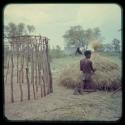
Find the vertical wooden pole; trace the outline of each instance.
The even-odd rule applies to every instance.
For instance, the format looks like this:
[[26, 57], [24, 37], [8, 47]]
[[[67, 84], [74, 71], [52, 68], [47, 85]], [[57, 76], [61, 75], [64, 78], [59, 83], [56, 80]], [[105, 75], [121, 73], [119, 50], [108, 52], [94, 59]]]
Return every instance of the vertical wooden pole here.
[[40, 79], [41, 81], [40, 77], [41, 75], [40, 68], [40, 64], [38, 64], [38, 71], [39, 81], [38, 82], [40, 86], [40, 81], [41, 83]]
[[11, 47], [12, 45], [11, 50], [11, 65], [12, 63], [11, 67], [12, 65], [11, 70], [11, 102], [13, 103], [14, 102], [14, 98], [13, 87], [13, 70], [14, 66], [13, 61], [13, 42], [12, 44]]
[[49, 77], [50, 82], [49, 80], [50, 89], [50, 93], [54, 92], [53, 91], [52, 80], [52, 75], [50, 65], [48, 54], [48, 41], [46, 39], [46, 48], [47, 60], [48, 65], [49, 75], [50, 79]]
[[[41, 48], [42, 46], [41, 57], [42, 58], [41, 65], [42, 71], [43, 71], [41, 75], [43, 85], [43, 89], [42, 92], [43, 90], [43, 95], [46, 96], [46, 92], [45, 81], [45, 76], [44, 63], [44, 58], [43, 54], [44, 50], [44, 44], [42, 40], [42, 44]], [[42, 86], [42, 85], [41, 84], [41, 86]]]
[[40, 85], [41, 89], [41, 99], [43, 96], [43, 91], [42, 84]]
[[22, 83], [24, 83], [24, 69], [23, 71], [24, 65], [24, 55], [23, 48], [23, 44], [22, 47], [22, 53], [21, 66], [21, 70], [22, 76], [21, 74], [22, 78]]
[[8, 76], [7, 78], [9, 71], [9, 67], [10, 57], [8, 57], [9, 59], [8, 58], [7, 70], [5, 77], [5, 83], [6, 85], [7, 81]]
[[28, 100], [30, 100], [30, 89], [29, 78], [28, 73], [29, 75], [29, 70], [30, 69], [26, 68], [26, 75], [27, 83], [28, 95]]
[[21, 73], [22, 71], [20, 69], [19, 74], [19, 81], [20, 93], [20, 100], [22, 103], [23, 99], [23, 91], [21, 81]]
[[37, 46], [36, 44], [35, 50], [36, 56], [36, 60], [34, 61], [36, 61], [35, 65], [36, 69], [35, 67], [36, 73], [35, 82], [36, 88], [36, 92], [38, 92], [38, 91], [37, 78], [37, 72], [38, 72], [37, 68], [38, 62], [37, 64], [38, 59], [37, 55], [38, 57], [37, 50]]
[[37, 48], [38, 52], [37, 50], [38, 54], [37, 52], [38, 56], [37, 54], [38, 57], [38, 61], [37, 59], [38, 63], [38, 83], [40, 86], [40, 55], [39, 44], [38, 45], [38, 50]]
[[23, 58], [22, 46], [20, 44], [20, 59], [21, 59], [20, 63], [21, 67], [19, 71], [19, 78], [18, 83], [19, 81], [20, 94], [20, 100], [22, 103], [23, 99], [23, 95], [22, 82], [21, 77], [22, 79], [22, 69], [23, 71], [22, 66], [22, 56]]
[[42, 67], [42, 59], [43, 61], [42, 54], [42, 42], [41, 44], [42, 40], [41, 35], [39, 39], [40, 47], [39, 55], [40, 61], [39, 60], [40, 68], [40, 78], [39, 76], [40, 82], [39, 82], [41, 89], [41, 99], [43, 96], [43, 86], [42, 83], [43, 85], [42, 78], [43, 73], [42, 70], [43, 72]]
[[30, 100], [30, 88], [29, 75], [29, 64], [28, 66], [29, 58], [29, 42], [28, 44], [28, 48], [27, 59], [27, 63], [26, 74], [27, 84], [28, 96], [28, 100]]
[[34, 53], [32, 49], [31, 63], [31, 83], [33, 87], [33, 91], [34, 99], [36, 99], [35, 89], [34, 82], [34, 57], [33, 59], [34, 55], [33, 57]]
[[18, 47], [17, 49], [17, 84], [18, 82], [18, 57], [19, 59]]

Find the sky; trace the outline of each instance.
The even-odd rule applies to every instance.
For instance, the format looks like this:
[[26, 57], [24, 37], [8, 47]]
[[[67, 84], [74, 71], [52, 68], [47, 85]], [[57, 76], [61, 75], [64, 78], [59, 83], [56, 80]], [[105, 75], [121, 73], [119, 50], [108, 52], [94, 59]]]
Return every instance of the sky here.
[[17, 24], [21, 22], [25, 23], [27, 25], [34, 25], [36, 29], [34, 34], [39, 34], [43, 36], [47, 36], [50, 40], [49, 39], [49, 43], [51, 47], [56, 47], [54, 46], [58, 45], [63, 49], [65, 45], [64, 42], [65, 44], [63, 37], [62, 37], [68, 29], [72, 26], [80, 25], [85, 29], [99, 27], [101, 31], [101, 35], [105, 38], [104, 42], [109, 43], [115, 38], [119, 39], [121, 42], [121, 31], [117, 31], [122, 28], [121, 20], [122, 14], [122, 9], [119, 5], [115, 4], [8, 4], [4, 9], [3, 14], [4, 12], [4, 25], [6, 25], [10, 22]]

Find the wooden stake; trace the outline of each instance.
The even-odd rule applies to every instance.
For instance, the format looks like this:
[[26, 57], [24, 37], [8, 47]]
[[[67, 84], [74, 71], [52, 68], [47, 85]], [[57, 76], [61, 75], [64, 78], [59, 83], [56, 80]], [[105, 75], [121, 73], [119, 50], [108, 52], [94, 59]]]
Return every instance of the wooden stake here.
[[18, 60], [19, 56], [17, 52], [17, 84], [18, 82], [18, 78], [19, 80], [18, 75]]
[[38, 62], [37, 61], [38, 61], [37, 54], [37, 45], [35, 49], [36, 53], [36, 60], [35, 59], [36, 63], [35, 65], [36, 67], [35, 69], [36, 71], [35, 83], [36, 87], [36, 92], [38, 92], [38, 88], [37, 81], [37, 73], [38, 69], [37, 71]]
[[21, 81], [21, 71], [20, 69], [19, 76], [19, 81], [20, 93], [20, 100], [22, 103], [23, 99], [23, 91]]
[[21, 66], [22, 78], [22, 83], [24, 83], [24, 70], [23, 72], [24, 64], [24, 55], [22, 51], [22, 57], [21, 61], [22, 59], [21, 63], [22, 62]]
[[13, 61], [13, 46], [12, 44], [12, 48], [11, 52], [12, 50], [11, 55], [11, 65], [12, 63], [11, 72], [11, 101], [13, 104], [14, 100], [13, 89], [13, 70], [14, 66]]
[[33, 91], [34, 99], [36, 99], [35, 89], [34, 82], [34, 64], [33, 55], [33, 51], [32, 53], [32, 57], [30, 58], [32, 58], [31, 62], [32, 60], [31, 65], [31, 83], [33, 86]]
[[29, 59], [28, 61], [29, 57], [28, 59], [29, 55], [29, 44], [28, 46], [28, 51], [27, 62], [26, 75], [27, 83], [28, 95], [28, 100], [30, 100], [30, 89], [29, 76], [29, 68], [28, 63]]
[[10, 57], [8, 61], [8, 62], [6, 75], [5, 78], [5, 85], [7, 82], [7, 80], [8, 76], [7, 78], [9, 71], [9, 67]]
[[52, 75], [50, 67], [50, 64], [48, 58], [49, 60], [48, 53], [48, 41], [46, 41], [46, 45], [47, 43], [46, 48], [47, 60], [49, 73], [49, 76], [50, 80], [49, 78], [50, 82], [49, 80], [50, 93], [54, 92], [53, 91], [52, 80]]

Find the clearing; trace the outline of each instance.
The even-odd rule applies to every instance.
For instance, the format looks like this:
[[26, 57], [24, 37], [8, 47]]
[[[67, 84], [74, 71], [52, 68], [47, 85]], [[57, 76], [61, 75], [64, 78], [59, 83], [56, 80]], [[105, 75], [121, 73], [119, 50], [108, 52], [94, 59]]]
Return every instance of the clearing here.
[[[67, 57], [56, 59], [55, 59], [51, 62], [51, 66], [53, 78], [53, 84], [54, 92], [46, 97], [40, 98], [38, 100], [34, 100], [19, 102], [19, 101], [15, 103], [6, 102], [4, 106], [5, 110], [5, 116], [10, 120], [58, 120], [63, 121], [61, 120], [69, 121], [67, 120], [84, 121], [88, 121], [92, 120], [97, 121], [113, 121], [117, 120], [121, 118], [122, 112], [122, 92], [120, 91], [115, 94], [112, 97], [111, 94], [113, 92], [105, 92], [99, 91], [91, 93], [86, 93], [83, 95], [73, 95], [73, 90], [71, 89], [67, 89], [59, 85], [58, 80], [59, 75], [63, 68], [72, 63], [76, 60], [80, 60], [81, 56], [76, 57], [72, 56], [71, 57]], [[113, 61], [115, 61], [119, 63], [117, 64], [121, 64], [120, 60], [117, 58], [118, 61], [116, 61], [116, 57]], [[113, 58], [115, 57], [110, 57]]]

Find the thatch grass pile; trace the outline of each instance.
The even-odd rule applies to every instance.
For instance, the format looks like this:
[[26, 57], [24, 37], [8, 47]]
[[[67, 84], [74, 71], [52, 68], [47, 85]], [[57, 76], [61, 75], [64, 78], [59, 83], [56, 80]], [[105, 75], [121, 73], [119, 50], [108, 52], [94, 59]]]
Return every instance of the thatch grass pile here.
[[[120, 87], [121, 85], [121, 69], [118, 65], [111, 61], [112, 60], [106, 57], [103, 57], [96, 53], [94, 53], [91, 58], [91, 59], [93, 62], [93, 67], [96, 68], [96, 71], [92, 78], [95, 84], [97, 89], [102, 90], [108, 90], [106, 91], [114, 90]], [[79, 69], [80, 69], [79, 66], [79, 59], [77, 63], [76, 62], [68, 67], [66, 67], [60, 76], [59, 81], [60, 84], [68, 88], [73, 88], [77, 86], [81, 81], [81, 73]]]

